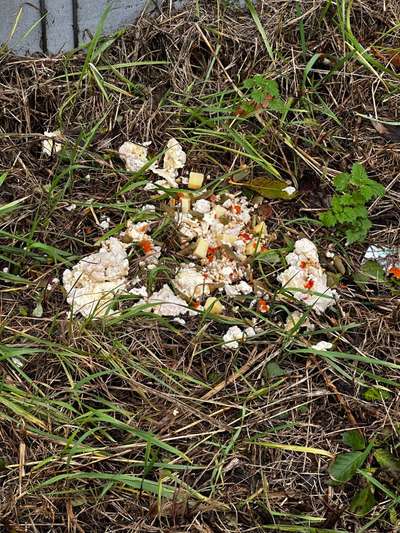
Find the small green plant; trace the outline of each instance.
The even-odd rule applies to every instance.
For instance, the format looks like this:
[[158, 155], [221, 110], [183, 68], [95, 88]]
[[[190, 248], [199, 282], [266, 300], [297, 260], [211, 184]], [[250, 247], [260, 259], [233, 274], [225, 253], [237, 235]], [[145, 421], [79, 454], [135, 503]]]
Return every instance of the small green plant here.
[[385, 189], [382, 185], [369, 178], [362, 164], [356, 162], [352, 168], [351, 174], [346, 172], [338, 174], [334, 179], [334, 185], [336, 192], [332, 199], [330, 209], [320, 215], [320, 219], [323, 225], [327, 227], [337, 227], [344, 232], [348, 243], [360, 242], [365, 239], [372, 224], [368, 217], [367, 203], [376, 198], [384, 195]]
[[[350, 511], [359, 516], [366, 516], [376, 504], [375, 495], [376, 488], [386, 495], [392, 495], [387, 488], [378, 478], [382, 478], [382, 474], [397, 481], [400, 475], [400, 460], [396, 457], [386, 448], [381, 446], [384, 442], [379, 443], [377, 440], [366, 441], [361, 433], [358, 429], [352, 429], [341, 434], [343, 443], [347, 446], [351, 448], [351, 451], [337, 454], [335, 458], [329, 467], [328, 471], [332, 480], [331, 484], [335, 486], [343, 485], [352, 480], [358, 476], [359, 483], [359, 489], [354, 495], [350, 507]], [[374, 466], [370, 463], [376, 462]]]
[[268, 109], [282, 113], [286, 110], [286, 103], [281, 99], [278, 83], [274, 80], [267, 79], [262, 74], [258, 74], [245, 80], [243, 84], [243, 88], [248, 90], [248, 96], [250, 101], [246, 102], [242, 102], [239, 114], [244, 114], [262, 111], [268, 108]]

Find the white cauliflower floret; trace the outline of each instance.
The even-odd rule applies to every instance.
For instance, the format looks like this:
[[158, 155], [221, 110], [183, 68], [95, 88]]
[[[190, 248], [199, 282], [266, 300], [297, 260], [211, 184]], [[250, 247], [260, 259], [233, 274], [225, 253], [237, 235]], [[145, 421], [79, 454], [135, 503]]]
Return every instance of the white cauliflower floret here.
[[[289, 331], [296, 327], [303, 318], [304, 315], [298, 311], [293, 311], [293, 312], [289, 314], [286, 320], [285, 327], [284, 326], [285, 331]], [[301, 328], [305, 328], [309, 331], [313, 331], [314, 327], [311, 323], [308, 318], [302, 322], [300, 326]]]
[[67, 292], [67, 301], [73, 308], [73, 313], [85, 316], [102, 317], [114, 313], [109, 308], [114, 295], [126, 291], [127, 282], [126, 278], [129, 269], [129, 265], [124, 245], [117, 239], [112, 237], [103, 243], [100, 251], [86, 257], [71, 269], [64, 270], [63, 281], [64, 287]]
[[327, 277], [325, 272], [320, 266], [317, 249], [313, 243], [307, 239], [301, 239], [296, 242], [294, 252], [288, 254], [286, 259], [289, 265], [287, 269], [278, 276], [278, 280], [282, 283], [282, 286], [298, 300], [303, 302], [307, 305], [311, 306], [319, 315], [335, 302], [336, 291], [327, 287]]
[[42, 152], [49, 157], [61, 151], [62, 147], [61, 143], [56, 141], [56, 139], [60, 140], [62, 136], [61, 130], [57, 130], [52, 132], [48, 131], [43, 132], [46, 139], [42, 141]]
[[203, 274], [195, 269], [193, 265], [186, 265], [181, 267], [176, 276], [173, 282], [175, 287], [190, 300], [192, 298], [197, 299], [210, 294], [210, 290]]
[[[174, 138], [171, 138], [168, 142], [166, 148], [167, 148], [164, 156], [163, 167], [162, 169], [156, 168], [152, 168], [153, 172], [166, 180], [170, 186], [175, 188], [178, 186], [175, 180], [178, 175], [178, 169], [183, 168], [186, 162], [186, 155], [178, 141]], [[160, 185], [163, 185], [163, 182], [159, 182]]]
[[254, 328], [250, 327], [246, 328], [243, 332], [238, 326], [231, 326], [223, 337], [224, 344], [222, 346], [223, 349], [228, 349], [233, 350], [239, 348], [239, 341], [244, 341], [247, 337], [251, 337], [256, 335]]
[[127, 223], [127, 227], [125, 231], [120, 234], [120, 238], [122, 238], [125, 242], [130, 243], [135, 242], [139, 242], [146, 238], [151, 239], [146, 234], [149, 230], [149, 225], [147, 222], [143, 222], [133, 223], [130, 219]]
[[175, 317], [181, 315], [186, 314], [189, 310], [185, 301], [181, 298], [175, 295], [171, 289], [167, 284], [164, 284], [161, 290], [155, 293], [147, 300], [148, 303], [152, 303], [157, 304], [152, 307], [153, 312], [162, 316], [171, 316]]
[[134, 172], [140, 171], [142, 167], [148, 163], [147, 155], [148, 151], [147, 147], [145, 146], [130, 142], [124, 142], [119, 149], [119, 154], [121, 159], [125, 162], [127, 170]]
[[195, 202], [193, 206], [193, 210], [202, 214], [209, 213], [211, 209], [211, 202], [205, 199], [200, 199]]

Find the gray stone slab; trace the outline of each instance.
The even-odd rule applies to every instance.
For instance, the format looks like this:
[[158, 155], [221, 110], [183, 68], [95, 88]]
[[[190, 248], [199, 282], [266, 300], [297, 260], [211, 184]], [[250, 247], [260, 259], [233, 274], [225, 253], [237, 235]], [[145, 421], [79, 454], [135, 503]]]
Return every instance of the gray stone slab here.
[[[24, 2], [17, 0], [0, 0], [0, 43], [6, 42], [19, 53], [24, 54], [30, 51], [36, 51], [41, 50], [41, 35], [40, 14], [39, 0], [31, 0], [28, 2]], [[9, 38], [14, 25], [17, 20], [19, 11], [22, 7], [22, 14], [20, 18], [14, 34], [10, 41]]]
[[[90, 41], [90, 36], [94, 34], [102, 14], [109, 3], [111, 7], [104, 28], [105, 34], [110, 33], [135, 21], [145, 7], [156, 6], [154, 0], [31, 0], [27, 1], [17, 0], [0, 0], [0, 43], [7, 42], [14, 51], [21, 54], [39, 52], [46, 52], [53, 54], [72, 49], [78, 39], [79, 43]], [[11, 30], [17, 18], [20, 9], [22, 9], [22, 15], [19, 20], [17, 30], [10, 42], [8, 38]], [[45, 27], [45, 39], [43, 39], [43, 28], [40, 22], [41, 16], [44, 12], [48, 12]], [[74, 10], [76, 14], [77, 34], [74, 39]], [[22, 36], [33, 26], [34, 30], [22, 40]]]
[[[20, 54], [40, 52], [51, 54], [68, 51], [75, 47], [79, 43], [87, 42], [95, 32], [102, 14], [108, 4], [112, 4], [104, 28], [104, 33], [109, 34], [121, 28], [134, 22], [145, 8], [154, 9], [162, 0], [0, 0], [0, 44], [6, 42], [12, 50]], [[22, 9], [22, 15], [19, 20], [17, 29], [11, 40], [8, 39], [20, 9]], [[185, 0], [169, 0], [165, 5], [180, 7], [184, 4]], [[245, 0], [231, 0], [243, 5]], [[45, 23], [40, 22], [46, 12]], [[196, 0], [186, 0], [188, 3]]]

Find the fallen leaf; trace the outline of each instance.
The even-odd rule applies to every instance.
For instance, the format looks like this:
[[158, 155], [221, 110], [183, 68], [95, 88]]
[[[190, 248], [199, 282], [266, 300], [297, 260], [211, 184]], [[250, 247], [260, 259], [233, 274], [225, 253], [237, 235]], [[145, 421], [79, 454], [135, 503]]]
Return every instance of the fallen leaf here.
[[371, 48], [376, 57], [396, 68], [400, 68], [400, 53], [398, 48], [396, 49], [387, 49], [383, 52], [380, 51], [375, 48]]
[[294, 189], [294, 192], [290, 190], [292, 187], [282, 180], [265, 177], [257, 177], [245, 182], [240, 182], [230, 181], [231, 184], [253, 190], [265, 198], [272, 199], [279, 199], [292, 200], [297, 196], [297, 192]]
[[394, 142], [400, 142], [400, 126], [391, 124], [386, 124], [373, 120], [372, 119], [372, 124], [378, 133], [387, 139]]

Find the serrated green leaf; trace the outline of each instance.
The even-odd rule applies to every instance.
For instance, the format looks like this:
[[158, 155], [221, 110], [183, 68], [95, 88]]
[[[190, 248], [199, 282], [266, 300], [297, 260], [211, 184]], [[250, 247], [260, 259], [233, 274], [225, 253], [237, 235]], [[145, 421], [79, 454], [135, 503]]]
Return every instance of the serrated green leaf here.
[[371, 228], [372, 224], [368, 219], [360, 219], [357, 224], [357, 226], [353, 226], [347, 229], [345, 233], [346, 238], [348, 243], [351, 244], [355, 242], [362, 242], [366, 237], [370, 228]]
[[339, 174], [334, 177], [334, 186], [337, 191], [341, 192], [345, 190], [349, 184], [351, 179], [351, 175], [345, 172]]
[[351, 174], [352, 181], [353, 183], [361, 185], [363, 183], [367, 180], [368, 180], [368, 176], [366, 171], [364, 167], [361, 163], [355, 162], [352, 167]]
[[266, 198], [271, 199], [280, 199], [291, 200], [296, 197], [297, 193], [289, 194], [285, 191], [289, 186], [285, 181], [277, 179], [265, 177], [258, 177], [251, 180], [236, 184], [252, 190], [256, 192], [260, 195]]
[[337, 219], [334, 213], [330, 210], [320, 214], [319, 217], [322, 224], [326, 227], [333, 227], [337, 224]]
[[351, 502], [350, 511], [358, 516], [364, 516], [368, 514], [376, 504], [376, 501], [370, 485], [368, 485], [355, 494]]
[[347, 431], [342, 433], [342, 437], [343, 443], [350, 447], [354, 451], [361, 451], [365, 449], [366, 445], [365, 439], [359, 430], [353, 429], [354, 430]]

